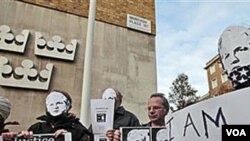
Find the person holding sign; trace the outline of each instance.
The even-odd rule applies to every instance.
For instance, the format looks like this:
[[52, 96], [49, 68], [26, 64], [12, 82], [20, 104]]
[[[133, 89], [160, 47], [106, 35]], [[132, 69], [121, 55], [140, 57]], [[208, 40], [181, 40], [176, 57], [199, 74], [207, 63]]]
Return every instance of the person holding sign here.
[[37, 119], [43, 121], [34, 124], [29, 127], [27, 131], [22, 131], [22, 132], [19, 136], [29, 137], [33, 134], [43, 134], [52, 133], [54, 134], [56, 138], [61, 135], [65, 133], [70, 132], [72, 135], [72, 141], [87, 141], [89, 132], [88, 131], [80, 122], [79, 119], [69, 112], [72, 106], [72, 100], [70, 96], [67, 92], [56, 90], [50, 92], [46, 98], [46, 104], [45, 102], [46, 110], [46, 114], [39, 117]]
[[[123, 98], [122, 94], [116, 89], [112, 88], [108, 88], [104, 90], [102, 97], [102, 99], [108, 99], [115, 100], [115, 110], [114, 115], [113, 130], [109, 130], [106, 132], [106, 136], [110, 139], [113, 139], [114, 134], [115, 130], [119, 130], [120, 127], [140, 126], [140, 123], [138, 119], [134, 114], [129, 111], [127, 111], [122, 105], [121, 107], [122, 102], [122, 98]], [[89, 129], [91, 133], [91, 126]], [[90, 139], [93, 140], [93, 139], [94, 138]]]
[[147, 124], [143, 124], [142, 126], [157, 127], [161, 127], [165, 126], [165, 122], [164, 120], [166, 115], [168, 114], [169, 110], [169, 105], [168, 101], [165, 97], [163, 93], [155, 93], [151, 95], [148, 102], [148, 117], [150, 120]]
[[[167, 99], [165, 97], [163, 93], [155, 93], [151, 95], [148, 101], [148, 118], [151, 120], [148, 123], [144, 124], [140, 125], [142, 126], [151, 127], [164, 127], [165, 125], [165, 116], [168, 114], [169, 110], [169, 103]], [[112, 141], [120, 141], [121, 133], [119, 130], [115, 130], [114, 135], [114, 140]]]
[[224, 68], [225, 72], [228, 76], [228, 78], [232, 81], [234, 89], [238, 89], [248, 87], [250, 86], [250, 29], [242, 26], [228, 26], [224, 31], [219, 39], [218, 48], [219, 53], [223, 68]]

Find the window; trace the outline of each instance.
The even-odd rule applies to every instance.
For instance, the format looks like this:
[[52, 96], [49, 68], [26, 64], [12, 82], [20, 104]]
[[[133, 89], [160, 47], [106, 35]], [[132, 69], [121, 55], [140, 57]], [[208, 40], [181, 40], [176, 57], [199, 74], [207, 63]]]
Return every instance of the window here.
[[217, 86], [217, 79], [213, 79], [212, 82], [212, 89], [216, 88]]
[[225, 83], [228, 79], [228, 77], [226, 73], [223, 73], [221, 76], [222, 83]]
[[213, 64], [214, 65], [210, 66], [210, 74], [213, 74], [215, 71], [215, 65]]

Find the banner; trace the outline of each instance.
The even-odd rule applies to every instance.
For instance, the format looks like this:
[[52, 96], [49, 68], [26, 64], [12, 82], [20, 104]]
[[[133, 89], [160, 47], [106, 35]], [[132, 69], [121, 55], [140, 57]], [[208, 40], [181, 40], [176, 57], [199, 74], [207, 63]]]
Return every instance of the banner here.
[[[250, 110], [249, 112], [250, 104], [250, 88], [245, 88], [228, 93], [206, 100], [200, 102], [173, 113], [168, 114], [165, 118], [166, 128], [167, 131], [166, 140], [171, 141], [222, 141], [222, 125], [237, 125], [241, 126], [245, 125], [250, 126]], [[249, 134], [242, 128], [234, 128], [236, 129], [231, 128], [226, 131], [226, 135], [234, 137], [241, 136], [247, 136], [249, 139]]]

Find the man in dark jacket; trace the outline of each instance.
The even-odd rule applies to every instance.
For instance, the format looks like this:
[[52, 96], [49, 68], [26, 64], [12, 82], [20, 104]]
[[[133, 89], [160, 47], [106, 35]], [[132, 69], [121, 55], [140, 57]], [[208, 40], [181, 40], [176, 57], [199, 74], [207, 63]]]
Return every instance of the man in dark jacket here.
[[[114, 115], [113, 130], [109, 130], [106, 132], [106, 136], [110, 139], [113, 139], [114, 132], [115, 130], [119, 130], [120, 127], [128, 127], [132, 126], [137, 127], [135, 126], [140, 126], [140, 123], [138, 119], [134, 114], [129, 111], [127, 111], [122, 105], [121, 107], [122, 101], [122, 97], [123, 97], [121, 93], [117, 90], [113, 88], [108, 88], [104, 90], [102, 97], [104, 99], [111, 99], [115, 100], [115, 108]], [[89, 129], [91, 133], [92, 131], [91, 126]], [[92, 138], [91, 140], [93, 140], [93, 135]]]
[[[142, 126], [151, 127], [164, 127], [165, 125], [165, 116], [168, 114], [169, 110], [169, 105], [168, 101], [165, 97], [165, 94], [161, 93], [152, 93], [148, 101], [148, 118], [151, 120], [147, 123], [142, 125]], [[115, 130], [114, 134], [113, 135], [113, 141], [120, 141], [121, 133], [119, 130]]]
[[50, 92], [46, 99], [46, 115], [42, 115], [36, 119], [43, 121], [34, 124], [30, 127], [28, 129], [29, 132], [25, 131], [20, 135], [25, 137], [30, 137], [30, 134], [37, 134], [54, 133], [54, 134], [56, 138], [65, 133], [70, 132], [72, 135], [72, 141], [87, 141], [88, 139], [88, 130], [80, 123], [78, 118], [76, 118], [74, 114], [69, 113], [70, 108], [71, 110], [71, 105], [72, 101], [71, 98], [68, 93], [61, 91], [55, 90], [57, 91], [54, 91]]
[[140, 124], [139, 120], [138, 119], [134, 114], [129, 111], [125, 110], [125, 109], [122, 105], [121, 107], [122, 102], [122, 98], [123, 98], [122, 94], [117, 90], [113, 88], [107, 88], [103, 93], [102, 99], [114, 99], [115, 101], [115, 105], [114, 122], [113, 129], [119, 129], [121, 127], [135, 126], [139, 126]]

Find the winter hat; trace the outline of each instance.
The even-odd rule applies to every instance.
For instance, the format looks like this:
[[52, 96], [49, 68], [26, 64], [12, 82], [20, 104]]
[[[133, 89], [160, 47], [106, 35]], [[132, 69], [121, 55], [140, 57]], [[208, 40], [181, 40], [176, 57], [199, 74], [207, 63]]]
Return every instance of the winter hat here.
[[11, 107], [10, 101], [8, 99], [1, 96], [0, 97], [0, 115], [5, 121], [7, 119], [10, 113]]

